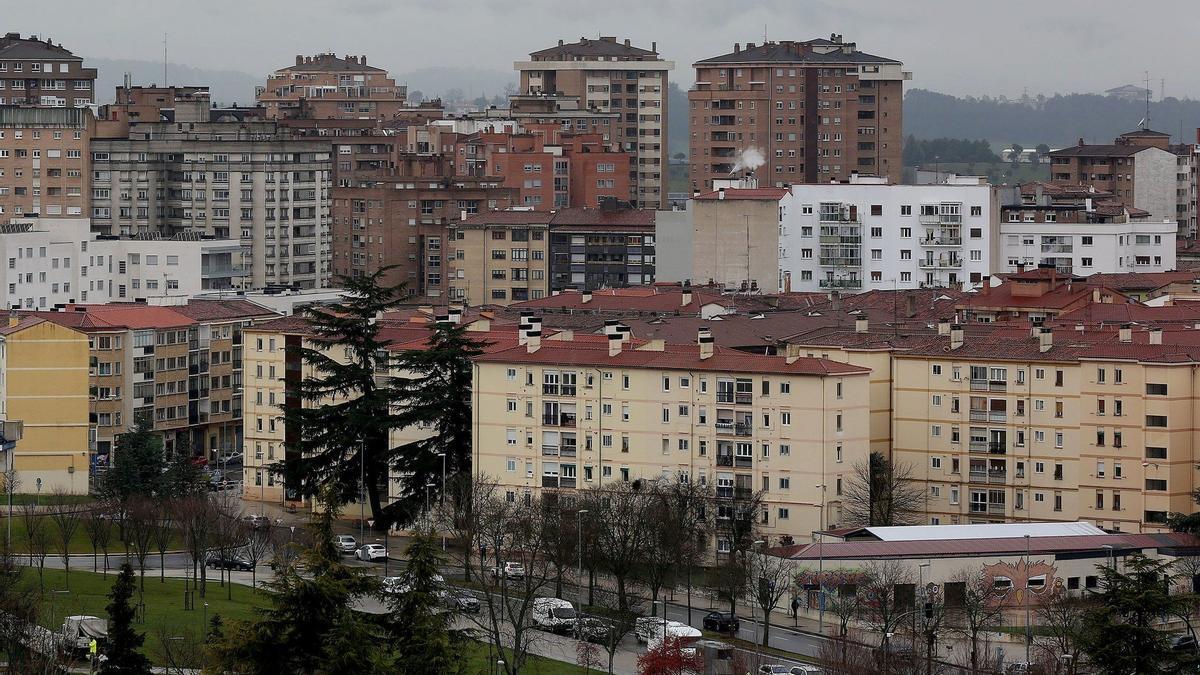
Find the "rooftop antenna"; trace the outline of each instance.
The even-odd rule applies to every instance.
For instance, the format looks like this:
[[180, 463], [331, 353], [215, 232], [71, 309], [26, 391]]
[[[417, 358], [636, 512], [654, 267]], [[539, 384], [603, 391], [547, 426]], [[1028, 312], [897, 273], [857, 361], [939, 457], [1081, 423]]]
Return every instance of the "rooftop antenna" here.
[[167, 61], [168, 55], [167, 48], [168, 44], [167, 39], [167, 34], [168, 33], [164, 32], [163, 39], [164, 56], [163, 57], [163, 69], [164, 73], [163, 80], [163, 85], [164, 87], [168, 86], [167, 75]]
[[1150, 120], [1150, 101], [1151, 97], [1150, 82], [1148, 71], [1144, 71], [1144, 80], [1145, 86], [1144, 90], [1145, 98], [1145, 115], [1142, 124], [1142, 129], [1145, 130], [1149, 128]]

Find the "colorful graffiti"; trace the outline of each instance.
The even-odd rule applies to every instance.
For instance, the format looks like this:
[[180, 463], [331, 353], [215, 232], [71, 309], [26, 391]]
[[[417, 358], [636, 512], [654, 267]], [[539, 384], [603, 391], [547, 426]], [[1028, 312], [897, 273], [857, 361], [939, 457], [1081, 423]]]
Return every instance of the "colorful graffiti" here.
[[1012, 606], [1024, 605], [1027, 601], [1031, 604], [1038, 604], [1062, 590], [1062, 581], [1057, 575], [1056, 567], [1043, 561], [1029, 560], [1020, 560], [1016, 562], [999, 562], [983, 566], [983, 578], [995, 590], [990, 599], [993, 605]]

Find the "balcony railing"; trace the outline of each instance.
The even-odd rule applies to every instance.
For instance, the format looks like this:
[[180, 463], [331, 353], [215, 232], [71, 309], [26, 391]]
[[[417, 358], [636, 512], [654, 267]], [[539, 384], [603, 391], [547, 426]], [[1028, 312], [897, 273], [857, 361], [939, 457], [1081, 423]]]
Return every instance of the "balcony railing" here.
[[728, 421], [719, 420], [714, 424], [715, 428], [718, 433], [734, 433], [735, 429], [735, 424], [732, 420]]
[[732, 392], [728, 392], [718, 391], [717, 396], [717, 403], [734, 403], [734, 395]]
[[1007, 471], [988, 470], [987, 475], [987, 479], [989, 483], [998, 483], [1000, 484], [1007, 483]]
[[571, 428], [576, 427], [576, 415], [571, 413], [562, 413], [558, 415], [543, 415], [543, 424], [547, 426], [557, 426]]
[[722, 467], [733, 467], [733, 455], [716, 455], [716, 462], [717, 466]]
[[921, 246], [962, 246], [962, 240], [961, 236], [943, 236], [941, 237], [927, 237], [921, 240]]
[[737, 436], [748, 437], [752, 435], [753, 429], [751, 424], [745, 423], [739, 423], [735, 425], [735, 435]]
[[1004, 514], [1006, 510], [1006, 504], [1002, 502], [1000, 503], [988, 503], [988, 513], [997, 514]]
[[735, 394], [734, 404], [744, 404], [748, 405], [752, 403], [753, 395], [750, 393], [739, 392]]
[[819, 288], [838, 289], [844, 288], [853, 289], [857, 289], [862, 287], [862, 279], [822, 279], [819, 283]]
[[542, 456], [559, 456], [559, 446], [554, 445], [542, 444]]
[[969, 445], [969, 452], [986, 453], [989, 451], [989, 443], [985, 441], [971, 441]]
[[735, 456], [735, 466], [737, 467], [748, 468], [753, 466], [753, 458], [750, 456]]
[[1007, 381], [998, 381], [975, 379], [970, 379], [970, 390], [975, 391], [991, 391], [1002, 392], [1007, 390]]
[[988, 443], [988, 452], [991, 454], [1007, 454], [1007, 443], [1004, 441], [992, 441]]

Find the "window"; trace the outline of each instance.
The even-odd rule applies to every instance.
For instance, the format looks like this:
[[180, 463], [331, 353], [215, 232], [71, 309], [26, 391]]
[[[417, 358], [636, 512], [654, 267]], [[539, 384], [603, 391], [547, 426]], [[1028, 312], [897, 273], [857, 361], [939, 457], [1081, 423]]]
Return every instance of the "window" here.
[[1167, 427], [1167, 417], [1162, 415], [1146, 415], [1145, 427], [1162, 428]]
[[1167, 481], [1164, 479], [1145, 479], [1145, 489], [1148, 491], [1166, 491], [1167, 487]]
[[931, 457], [930, 459], [931, 469], [940, 469], [942, 466], [942, 457]]
[[1158, 395], [1165, 396], [1168, 392], [1168, 388], [1166, 384], [1146, 383], [1145, 387], [1147, 395]]
[[1163, 447], [1155, 447], [1147, 446], [1145, 450], [1145, 457], [1148, 459], [1167, 459], [1167, 448]]

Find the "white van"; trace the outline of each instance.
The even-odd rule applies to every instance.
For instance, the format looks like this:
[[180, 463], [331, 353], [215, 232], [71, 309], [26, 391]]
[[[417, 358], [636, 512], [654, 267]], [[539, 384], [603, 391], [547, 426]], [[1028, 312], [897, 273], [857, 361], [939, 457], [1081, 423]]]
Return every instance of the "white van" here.
[[[664, 635], [677, 640], [686, 645], [691, 645], [702, 637], [701, 631], [678, 621], [669, 620], [665, 621], [660, 617], [641, 617], [635, 621], [635, 632], [638, 642], [647, 644], [648, 649], [654, 649], [661, 645]], [[684, 652], [690, 655], [694, 652], [694, 648], [685, 647]]]
[[537, 597], [533, 601], [530, 613], [530, 621], [533, 626], [540, 629], [563, 634], [569, 633], [574, 626], [577, 614], [572, 604], [568, 601], [550, 597]]

